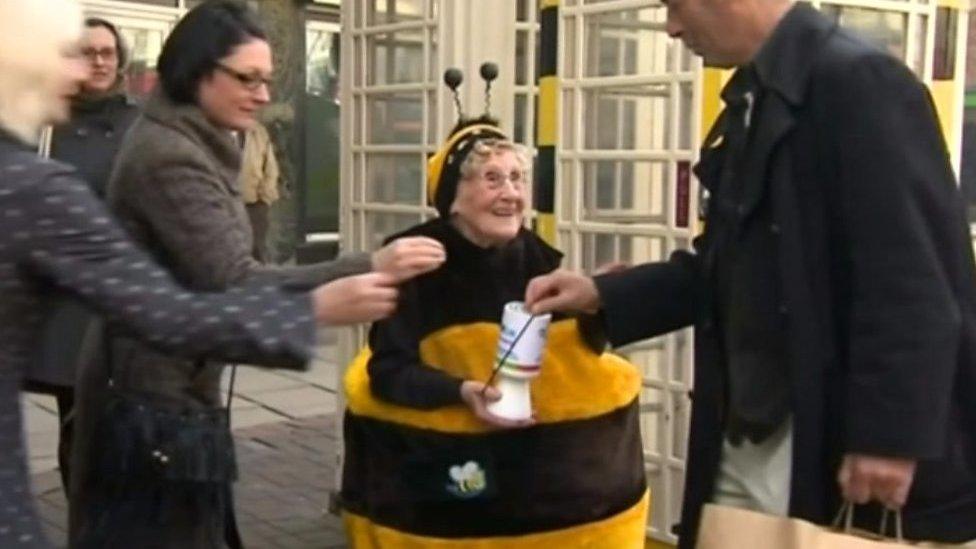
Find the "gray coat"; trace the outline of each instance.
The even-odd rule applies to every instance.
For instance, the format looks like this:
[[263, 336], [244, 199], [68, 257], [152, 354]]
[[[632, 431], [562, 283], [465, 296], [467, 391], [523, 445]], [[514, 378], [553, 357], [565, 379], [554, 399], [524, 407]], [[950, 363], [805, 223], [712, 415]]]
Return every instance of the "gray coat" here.
[[[279, 267], [263, 265], [252, 258], [252, 232], [237, 180], [242, 156], [231, 133], [213, 125], [196, 105], [174, 105], [160, 93], [150, 98], [122, 147], [109, 183], [108, 202], [127, 228], [181, 283], [199, 291], [215, 291], [257, 280], [298, 288], [309, 288], [333, 279], [370, 270], [369, 255], [359, 254], [328, 263], [302, 267]], [[72, 538], [78, 546], [211, 548], [220, 545], [227, 503], [223, 497], [206, 489], [193, 488], [175, 498], [169, 496], [172, 486], [139, 487], [140, 493], [126, 494], [124, 489], [111, 493], [91, 469], [91, 448], [100, 442], [90, 440], [93, 419], [97, 417], [108, 373], [106, 362], [94, 360], [83, 365], [77, 389], [79, 432], [74, 450], [72, 498]], [[117, 386], [184, 409], [221, 407], [220, 380], [224, 363], [212, 362], [201, 365], [131, 342], [113, 342], [112, 376]], [[112, 538], [88, 538], [93, 523], [125, 525], [114, 528]], [[133, 512], [132, 507], [149, 498], [158, 503], [144, 512]], [[196, 495], [209, 500], [186, 503]], [[158, 523], [160, 516], [167, 516], [164, 530]], [[274, 316], [264, 315], [266, 322], [276, 322]]]
[[[137, 105], [121, 93], [109, 97], [73, 104], [71, 121], [54, 129], [51, 142], [51, 157], [71, 165], [99, 197], [103, 197], [114, 159], [122, 143], [123, 136], [138, 114]], [[46, 323], [42, 341], [27, 374], [27, 380], [58, 386], [74, 386], [78, 355], [86, 328], [93, 317], [80, 301], [64, 297], [53, 307]]]

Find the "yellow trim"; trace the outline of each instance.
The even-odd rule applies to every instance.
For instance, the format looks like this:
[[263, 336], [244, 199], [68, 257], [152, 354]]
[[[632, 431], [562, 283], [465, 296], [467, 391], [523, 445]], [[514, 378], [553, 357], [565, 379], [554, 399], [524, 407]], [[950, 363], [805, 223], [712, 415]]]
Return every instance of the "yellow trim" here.
[[949, 80], [943, 81], [939, 80], [932, 82], [929, 86], [933, 101], [935, 105], [943, 135], [947, 143], [958, 143], [961, 139], [961, 135], [955, 135], [954, 129], [955, 125], [955, 117], [962, 114], [955, 111], [957, 81]]
[[554, 531], [516, 536], [454, 539], [436, 538], [409, 534], [376, 524], [364, 517], [343, 511], [343, 521], [351, 549], [573, 549], [640, 549], [644, 546], [646, 522], [650, 506], [650, 494], [646, 491], [644, 496], [637, 504], [615, 516], [599, 521]]
[[555, 247], [557, 234], [556, 227], [556, 219], [554, 213], [538, 212], [536, 216], [536, 233], [548, 244]]
[[958, 10], [969, 9], [968, 0], [937, 0], [937, 7], [944, 7]]
[[722, 109], [722, 103], [720, 95], [721, 90], [728, 78], [728, 71], [711, 68], [707, 68], [703, 70], [702, 79], [701, 131], [702, 140], [707, 135]]
[[[576, 320], [570, 319], [553, 323], [550, 327], [540, 375], [532, 382], [531, 391], [537, 419], [540, 424], [591, 418], [616, 410], [630, 403], [639, 395], [642, 379], [634, 366], [618, 356], [608, 353], [597, 355], [580, 339]], [[431, 410], [423, 410], [391, 404], [374, 397], [370, 389], [367, 368], [370, 352], [364, 348], [349, 367], [344, 379], [348, 409], [354, 414], [413, 427], [451, 433], [484, 433], [491, 429], [474, 416], [465, 405], [457, 405]], [[448, 327], [425, 337], [420, 346], [420, 357], [424, 363], [441, 368], [459, 379], [488, 380], [492, 369], [499, 335], [499, 324], [482, 322]]]
[[557, 117], [559, 94], [559, 76], [544, 76], [539, 79], [539, 94], [538, 98], [539, 104], [537, 118], [537, 146], [555, 145], [557, 141], [558, 125]]
[[456, 143], [462, 139], [470, 135], [481, 131], [488, 130], [501, 133], [501, 130], [497, 126], [486, 124], [474, 124], [463, 129], [452, 135], [433, 156], [428, 159], [427, 168], [427, 196], [429, 204], [434, 204], [436, 194], [440, 181], [440, 177], [449, 153]]
[[553, 7], [557, 8], [561, 5], [561, 0], [541, 0], [539, 4], [539, 9], [551, 8]]

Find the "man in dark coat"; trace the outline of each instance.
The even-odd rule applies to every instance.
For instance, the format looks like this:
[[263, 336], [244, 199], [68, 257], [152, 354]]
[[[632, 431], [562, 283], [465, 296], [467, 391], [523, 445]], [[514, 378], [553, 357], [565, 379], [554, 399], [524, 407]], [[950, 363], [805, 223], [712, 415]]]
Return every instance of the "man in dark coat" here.
[[[127, 50], [118, 29], [105, 19], [91, 18], [86, 20], [82, 51], [89, 65], [89, 75], [72, 101], [71, 120], [54, 128], [50, 135], [48, 152], [51, 157], [74, 166], [80, 177], [103, 199], [107, 183], [115, 157], [121, 145], [123, 136], [138, 114], [138, 109], [125, 93], [122, 71], [127, 63]], [[79, 301], [65, 297], [57, 300], [45, 325], [41, 343], [28, 371], [26, 387], [30, 390], [51, 395], [56, 398], [60, 425], [58, 448], [58, 461], [64, 488], [69, 487], [70, 453], [73, 431], [74, 390], [77, 360], [84, 335], [94, 318]]]
[[926, 89], [902, 63], [843, 30], [805, 4], [781, 0], [669, 0], [667, 29], [712, 65], [739, 68], [722, 93], [727, 106], [704, 144], [696, 174], [710, 194], [704, 233], [696, 240], [694, 252], [677, 252], [668, 260], [593, 278], [562, 271], [533, 280], [525, 298], [535, 313], [554, 310], [601, 312], [609, 340], [617, 346], [691, 325], [696, 326], [696, 359], [688, 469], [680, 534], [682, 548], [693, 548], [703, 504], [713, 501], [828, 523], [843, 499], [872, 505], [856, 514], [862, 527], [876, 530], [881, 507], [902, 510], [906, 537], [958, 543], [976, 538], [976, 274], [968, 227], [935, 111]]

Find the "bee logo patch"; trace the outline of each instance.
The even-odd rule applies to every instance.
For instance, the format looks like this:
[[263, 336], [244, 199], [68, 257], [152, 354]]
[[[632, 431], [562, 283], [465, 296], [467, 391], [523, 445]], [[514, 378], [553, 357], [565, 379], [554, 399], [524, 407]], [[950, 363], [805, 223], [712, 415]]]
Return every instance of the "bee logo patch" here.
[[486, 485], [486, 477], [485, 472], [481, 466], [475, 461], [469, 461], [462, 465], [457, 465], [451, 466], [448, 472], [450, 481], [446, 488], [448, 492], [457, 497], [466, 499], [476, 497], [484, 492]]

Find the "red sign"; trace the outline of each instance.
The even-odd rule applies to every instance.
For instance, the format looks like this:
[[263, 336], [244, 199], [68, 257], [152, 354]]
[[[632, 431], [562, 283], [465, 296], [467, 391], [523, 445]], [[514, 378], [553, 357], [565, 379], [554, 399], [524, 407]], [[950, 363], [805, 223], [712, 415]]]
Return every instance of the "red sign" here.
[[690, 210], [690, 177], [691, 167], [689, 161], [678, 161], [677, 166], [676, 180], [675, 223], [676, 227], [681, 228], [685, 228], [689, 227]]

